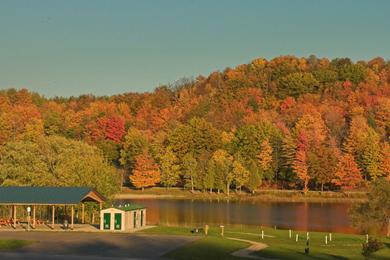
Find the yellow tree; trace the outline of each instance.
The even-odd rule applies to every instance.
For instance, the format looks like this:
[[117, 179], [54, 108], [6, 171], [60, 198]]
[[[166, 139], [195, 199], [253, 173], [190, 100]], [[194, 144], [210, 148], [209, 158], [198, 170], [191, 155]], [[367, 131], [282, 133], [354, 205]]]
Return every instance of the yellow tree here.
[[385, 177], [390, 180], [390, 146], [387, 142], [382, 145], [382, 148], [380, 162], [380, 168], [381, 174]]
[[348, 136], [344, 145], [344, 150], [349, 154], [353, 155], [356, 161], [366, 180], [372, 179], [376, 179], [380, 175], [379, 168], [380, 149], [379, 138], [378, 134], [367, 124], [367, 120], [361, 115], [357, 115], [353, 117], [351, 122]]
[[241, 191], [242, 186], [246, 184], [247, 183], [249, 179], [250, 173], [238, 160], [235, 160], [233, 163], [233, 174], [234, 182], [237, 188]]
[[218, 175], [222, 178], [226, 188], [226, 192], [228, 196], [230, 193], [230, 186], [232, 182], [234, 177], [232, 169], [233, 158], [227, 151], [220, 149], [213, 153], [212, 159], [215, 163], [215, 167], [217, 175]]
[[273, 150], [271, 145], [270, 144], [268, 139], [266, 139], [261, 143], [260, 148], [260, 152], [258, 156], [258, 159], [259, 167], [262, 171], [266, 171], [271, 168], [272, 159], [272, 154]]

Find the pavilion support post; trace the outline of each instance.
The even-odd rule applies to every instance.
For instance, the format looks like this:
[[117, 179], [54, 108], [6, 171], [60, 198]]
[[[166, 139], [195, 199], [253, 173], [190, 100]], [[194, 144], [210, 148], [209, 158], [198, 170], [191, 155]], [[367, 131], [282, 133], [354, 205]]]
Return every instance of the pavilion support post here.
[[85, 222], [85, 206], [83, 202], [82, 204], [82, 224], [86, 223]]
[[72, 204], [71, 209], [71, 228], [73, 231], [74, 225], [74, 207]]
[[102, 202], [99, 203], [100, 211], [102, 210]]
[[36, 207], [34, 204], [32, 208], [33, 220], [32, 222], [32, 226], [35, 230], [36, 224]]
[[56, 206], [52, 205], [52, 227], [51, 225], [52, 229], [54, 229], [55, 214], [55, 207]]
[[16, 228], [16, 212], [17, 214], [16, 209], [16, 205], [13, 205], [13, 227]]
[[64, 211], [65, 215], [64, 213], [65, 221], [68, 221], [67, 206], [65, 204], [64, 207]]

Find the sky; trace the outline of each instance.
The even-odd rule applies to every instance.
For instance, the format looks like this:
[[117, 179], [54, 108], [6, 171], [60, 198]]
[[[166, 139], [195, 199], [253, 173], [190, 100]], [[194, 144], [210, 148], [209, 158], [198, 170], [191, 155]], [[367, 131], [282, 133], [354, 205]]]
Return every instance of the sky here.
[[194, 77], [248, 62], [258, 57], [272, 58], [283, 55], [308, 56], [312, 54], [322, 57], [349, 57], [354, 60], [369, 59], [380, 56], [390, 60], [390, 1], [371, 0], [268, 0], [137, 0], [0, 0], [0, 89], [12, 88], [26, 88], [49, 97], [58, 96], [76, 96], [82, 94], [109, 95], [127, 92], [140, 92], [151, 91], [159, 85], [173, 82], [183, 77]]

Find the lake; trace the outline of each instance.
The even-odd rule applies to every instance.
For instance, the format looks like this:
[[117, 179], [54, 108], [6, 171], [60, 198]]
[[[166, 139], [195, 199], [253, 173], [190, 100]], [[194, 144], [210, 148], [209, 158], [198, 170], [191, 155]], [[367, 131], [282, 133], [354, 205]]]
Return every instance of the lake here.
[[214, 225], [250, 225], [275, 227], [287, 229], [319, 231], [327, 231], [349, 233], [353, 233], [357, 232], [351, 226], [351, 222], [348, 214], [348, 210], [351, 204], [347, 203], [323, 203], [301, 202], [270, 202], [226, 201], [212, 201], [172, 199], [132, 199], [118, 201], [118, 203], [138, 203], [147, 206], [147, 223], [153, 225], [188, 226], [192, 227], [201, 226], [205, 224]]

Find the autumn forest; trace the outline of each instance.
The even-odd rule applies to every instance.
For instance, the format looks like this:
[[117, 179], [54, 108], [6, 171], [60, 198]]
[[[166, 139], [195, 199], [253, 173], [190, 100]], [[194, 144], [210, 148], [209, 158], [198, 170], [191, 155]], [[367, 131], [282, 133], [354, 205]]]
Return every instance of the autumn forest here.
[[77, 185], [92, 186], [109, 196], [117, 192], [121, 183], [139, 189], [155, 186], [172, 187], [181, 187], [191, 190], [229, 193], [233, 189], [251, 192], [264, 188], [314, 190], [354, 190], [365, 189], [370, 181], [380, 178], [390, 178], [390, 62], [380, 58], [364, 61], [354, 62], [347, 58], [328, 59], [312, 56], [305, 58], [290, 56], [282, 56], [269, 60], [258, 58], [249, 63], [195, 78], [183, 78], [171, 84], [160, 86], [150, 93], [126, 93], [118, 95], [98, 97], [91, 95], [66, 98], [61, 97], [49, 98], [24, 90], [9, 89], [0, 91], [0, 185]]

